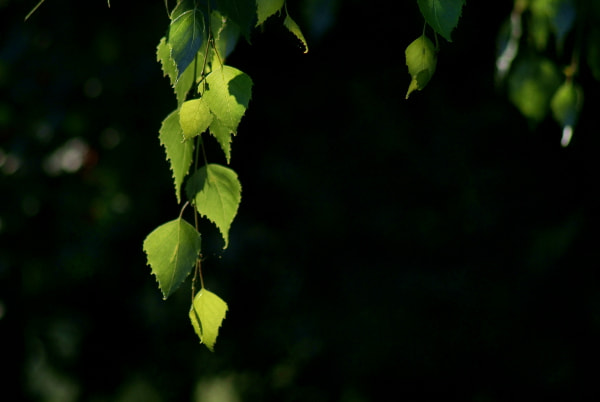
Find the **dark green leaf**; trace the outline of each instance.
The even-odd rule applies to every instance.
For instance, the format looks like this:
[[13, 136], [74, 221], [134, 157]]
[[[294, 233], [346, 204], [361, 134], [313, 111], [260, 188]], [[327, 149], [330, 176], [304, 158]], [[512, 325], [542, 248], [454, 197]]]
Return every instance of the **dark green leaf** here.
[[217, 7], [215, 8], [222, 14], [238, 25], [239, 28], [242, 35], [249, 41], [251, 31], [254, 26], [257, 19], [257, 5], [256, 0], [216, 0]]
[[418, 0], [418, 5], [421, 12], [427, 23], [439, 34], [451, 43], [451, 31], [457, 26], [465, 0]]
[[167, 38], [167, 42], [171, 48], [171, 56], [174, 61], [177, 68], [177, 78], [182, 74], [195, 58], [205, 38], [206, 17], [203, 11], [191, 0], [183, 0], [176, 6], [171, 15], [171, 22]]

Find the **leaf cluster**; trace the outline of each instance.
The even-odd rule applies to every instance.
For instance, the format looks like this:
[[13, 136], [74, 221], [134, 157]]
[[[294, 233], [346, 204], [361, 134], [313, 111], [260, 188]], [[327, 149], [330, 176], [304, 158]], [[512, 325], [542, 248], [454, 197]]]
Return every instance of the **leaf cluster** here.
[[[406, 64], [411, 77], [411, 81], [406, 96], [406, 100], [412, 92], [416, 90], [421, 90], [425, 87], [432, 77], [435, 71], [437, 63], [437, 55], [439, 48], [437, 35], [441, 36], [449, 42], [452, 42], [451, 35], [452, 31], [456, 28], [466, 0], [418, 0], [417, 3], [420, 11], [425, 21], [425, 26], [422, 35], [409, 44], [405, 51]], [[436, 46], [434, 46], [431, 40], [425, 35], [425, 29], [428, 25], [434, 31]]]
[[[253, 81], [249, 76], [235, 67], [226, 64], [225, 60], [241, 37], [249, 41], [251, 30], [276, 13], [286, 12], [284, 26], [302, 42], [306, 51], [308, 47], [300, 29], [288, 13], [283, 0], [179, 0], [169, 15], [170, 23], [166, 33], [157, 46], [157, 60], [173, 88], [177, 106], [163, 121], [159, 130], [159, 139], [171, 168], [177, 202], [182, 203], [184, 183], [187, 201], [183, 206], [178, 218], [159, 226], [146, 237], [143, 247], [149, 264], [165, 299], [178, 289], [193, 270], [192, 303], [189, 315], [194, 329], [201, 341], [212, 351], [228, 305], [216, 295], [205, 289], [201, 268], [201, 235], [198, 230], [198, 216], [208, 219], [219, 229], [224, 242], [224, 249], [229, 245], [229, 231], [241, 201], [241, 184], [235, 171], [229, 167], [208, 161], [204, 146], [206, 133], [219, 144], [227, 164], [231, 162], [231, 142], [251, 101]], [[185, 209], [190, 203], [193, 207], [195, 226], [182, 218]], [[196, 281], [200, 282], [200, 291], [195, 292]]]
[[515, 0], [513, 9], [498, 36], [498, 54], [496, 64], [496, 76], [499, 84], [506, 84], [509, 99], [520, 112], [533, 125], [540, 123], [550, 114], [563, 130], [561, 145], [566, 147], [570, 142], [583, 102], [583, 89], [577, 78], [582, 62], [584, 59], [599, 80], [600, 76], [595, 54], [600, 54], [598, 40], [585, 41], [585, 33], [590, 32], [590, 38], [598, 38], [600, 31], [596, 28], [600, 17], [600, 8], [589, 3], [572, 0]]

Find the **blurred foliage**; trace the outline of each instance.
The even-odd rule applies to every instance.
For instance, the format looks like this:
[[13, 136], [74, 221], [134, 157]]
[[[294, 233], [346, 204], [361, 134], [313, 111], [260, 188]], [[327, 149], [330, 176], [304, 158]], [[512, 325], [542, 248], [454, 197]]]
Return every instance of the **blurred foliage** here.
[[583, 88], [576, 80], [581, 69], [587, 69], [598, 78], [598, 67], [594, 56], [597, 52], [598, 42], [596, 27], [600, 19], [600, 10], [594, 2], [573, 0], [515, 0], [513, 9], [500, 32], [498, 40], [497, 78], [501, 82], [508, 81], [509, 97], [515, 106], [534, 124], [540, 123], [552, 109], [552, 115], [563, 129], [561, 144], [566, 147], [570, 142], [583, 102]]
[[[414, 2], [402, 2], [393, 13], [388, 2], [314, 0], [287, 4], [292, 15], [305, 16], [296, 21], [306, 29], [310, 52], [305, 55], [296, 38], [274, 20], [231, 54], [230, 61], [254, 80], [254, 96], [232, 150], [232, 163], [244, 184], [244, 201], [230, 232], [230, 248], [222, 253], [218, 231], [207, 225], [203, 239], [210, 288], [227, 300], [230, 309], [213, 354], [198, 345], [187, 316], [190, 300], [185, 293], [163, 302], [139, 245], [154, 226], [172, 218], [173, 186], [157, 135], [161, 119], [177, 105], [155, 59], [156, 42], [163, 36], [167, 19], [163, 2], [140, 4], [47, 0], [26, 24], [21, 21], [34, 4], [24, 1], [2, 0], [0, 8], [0, 325], [6, 357], [17, 346], [4, 365], [16, 368], [5, 374], [7, 400], [34, 401], [376, 401], [388, 398], [416, 400], [448, 399], [484, 401], [594, 398], [598, 394], [594, 367], [600, 330], [600, 294], [596, 237], [598, 120], [595, 115], [600, 42], [597, 25], [585, 23], [585, 64], [579, 64], [575, 80], [585, 92], [575, 135], [568, 148], [560, 148], [561, 127], [548, 117], [531, 126], [494, 80], [497, 36], [505, 18], [513, 12], [513, 2], [468, 2], [450, 44], [442, 44], [434, 82], [405, 102], [406, 70], [400, 54], [423, 26]], [[559, 72], [570, 62], [555, 58], [550, 44], [540, 56], [552, 61]], [[598, 17], [596, 2], [580, 1], [575, 7], [587, 7], [586, 18]], [[572, 31], [564, 37], [564, 50], [576, 36]]]

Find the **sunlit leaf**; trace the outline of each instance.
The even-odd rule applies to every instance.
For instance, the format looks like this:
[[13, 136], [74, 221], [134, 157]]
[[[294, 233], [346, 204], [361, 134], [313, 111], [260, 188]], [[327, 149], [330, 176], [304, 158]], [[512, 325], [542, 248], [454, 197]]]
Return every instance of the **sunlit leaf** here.
[[184, 102], [181, 106], [179, 113], [179, 118], [180, 124], [184, 137], [188, 139], [199, 135], [208, 129], [213, 119], [213, 116], [210, 111], [203, 98], [194, 99]]
[[428, 83], [435, 72], [437, 61], [436, 51], [434, 45], [426, 36], [422, 35], [411, 43], [405, 50], [406, 64], [411, 77], [411, 81], [406, 96], [406, 100], [412, 92], [416, 90], [422, 90]]
[[439, 34], [451, 43], [451, 33], [457, 25], [460, 17], [465, 0], [418, 0], [418, 5], [421, 12], [427, 23]]
[[214, 346], [218, 336], [219, 329], [225, 317], [228, 307], [226, 303], [219, 297], [215, 294], [203, 288], [195, 296], [189, 314], [190, 319], [194, 329], [199, 338], [201, 343], [205, 344], [210, 351], [214, 351]]
[[304, 48], [304, 53], [307, 53], [309, 49], [308, 46], [307, 42], [299, 26], [298, 25], [288, 14], [285, 19], [284, 22], [284, 26], [294, 35], [299, 39], [302, 44]]
[[257, 0], [257, 11], [258, 19], [256, 25], [257, 26], [265, 22], [268, 18], [276, 13], [281, 10], [284, 4], [285, 0]]
[[179, 204], [181, 202], [180, 191], [183, 181], [188, 172], [192, 162], [193, 151], [194, 147], [192, 141], [184, 141], [184, 135], [180, 124], [179, 111], [175, 110], [165, 118], [159, 131], [159, 138], [160, 142], [165, 148], [166, 153], [173, 174], [176, 197]]
[[213, 118], [209, 130], [210, 134], [217, 140], [226, 157], [227, 163], [229, 163], [231, 158], [231, 139], [232, 135], [231, 130], [226, 127], [222, 123], [219, 119]]
[[237, 69], [226, 65], [222, 68], [216, 69], [206, 77], [206, 81], [207, 87], [202, 95], [214, 117], [211, 127], [211, 132], [218, 140], [229, 162], [230, 154], [230, 139], [232, 134], [236, 134], [238, 126], [248, 106], [251, 97], [252, 81], [249, 76]]
[[155, 274], [164, 299], [168, 298], [182, 283], [195, 265], [201, 249], [201, 237], [194, 227], [181, 218], [179, 218], [159, 226], [147, 236], [143, 244], [143, 248], [147, 256], [148, 263], [151, 267], [152, 273]]
[[235, 134], [236, 130], [248, 106], [251, 97], [252, 81], [248, 75], [233, 67], [226, 65], [219, 69], [216, 69], [205, 78], [209, 88], [202, 94], [210, 109], [221, 122]]
[[198, 212], [215, 224], [221, 233], [225, 243], [224, 248], [228, 247], [229, 231], [232, 222], [237, 213], [238, 207], [241, 200], [241, 185], [236, 174], [232, 169], [216, 164], [207, 164], [196, 171], [188, 180], [186, 187], [186, 191], [189, 199], [193, 200], [195, 206]]

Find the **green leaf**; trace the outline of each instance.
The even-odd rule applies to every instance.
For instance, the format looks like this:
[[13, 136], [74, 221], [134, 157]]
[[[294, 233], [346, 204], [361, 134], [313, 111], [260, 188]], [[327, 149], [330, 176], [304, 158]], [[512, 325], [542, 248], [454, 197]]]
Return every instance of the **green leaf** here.
[[216, 10], [214, 10], [211, 15], [211, 30], [213, 37], [215, 48], [218, 53], [217, 62], [223, 63], [225, 58], [232, 52], [236, 45], [240, 35], [240, 30], [236, 23], [231, 23], [229, 19], [221, 14]]
[[411, 81], [406, 96], [406, 100], [412, 92], [416, 90], [422, 90], [428, 83], [435, 72], [437, 61], [437, 57], [435, 48], [432, 42], [424, 34], [411, 43], [405, 50], [406, 64], [411, 77]]
[[269, 17], [280, 11], [284, 4], [285, 0], [257, 0], [257, 12], [258, 18], [256, 26], [260, 25], [266, 21]]
[[178, 78], [182, 74], [195, 58], [205, 38], [205, 15], [201, 9], [196, 6], [196, 2], [192, 0], [182, 0], [176, 6], [171, 15], [171, 22], [167, 38], [167, 42], [171, 48], [171, 56], [176, 65]]
[[248, 75], [233, 67], [226, 65], [213, 71], [205, 78], [209, 88], [202, 94], [210, 109], [223, 124], [235, 133], [240, 122], [248, 106], [251, 97], [252, 81]]
[[427, 23], [439, 34], [444, 37], [447, 41], [451, 42], [451, 31], [457, 26], [465, 0], [418, 0], [418, 5], [421, 12]]
[[307, 42], [300, 28], [296, 22], [287, 14], [285, 19], [284, 22], [284, 26], [293, 34], [300, 40], [304, 48], [304, 53], [307, 53], [309, 49], [308, 46]]
[[255, 24], [257, 17], [257, 5], [256, 0], [216, 0], [216, 8], [219, 12], [227, 17], [236, 24], [237, 24], [240, 29], [241, 34], [249, 41], [251, 31]]
[[179, 113], [179, 121], [185, 140], [199, 135], [208, 129], [213, 119], [213, 116], [210, 111], [203, 98], [198, 99], [194, 99], [184, 102], [181, 107]]
[[210, 133], [218, 142], [226, 157], [227, 163], [230, 163], [231, 155], [231, 132], [228, 128], [223, 125], [219, 119], [214, 118], [210, 126]]
[[181, 285], [196, 263], [201, 248], [201, 237], [194, 227], [181, 218], [179, 218], [159, 226], [147, 236], [142, 246], [147, 256], [147, 261], [156, 277], [165, 300]]
[[196, 171], [189, 179], [186, 186], [186, 190], [189, 199], [193, 200], [195, 206], [198, 212], [214, 223], [220, 231], [225, 243], [224, 248], [228, 247], [228, 237], [230, 226], [237, 212], [239, 204], [241, 200], [241, 185], [236, 174], [232, 169], [216, 164], [207, 164]]
[[192, 162], [194, 145], [192, 141], [184, 141], [184, 135], [180, 124], [179, 111], [175, 110], [163, 120], [159, 133], [159, 138], [160, 142], [165, 148], [166, 153], [173, 174], [176, 197], [179, 204], [181, 202], [180, 189], [184, 179], [188, 172]]
[[551, 103], [551, 110], [556, 121], [563, 126], [574, 126], [583, 102], [582, 88], [571, 80], [567, 80], [558, 89], [552, 98]]
[[561, 81], [561, 76], [558, 69], [554, 63], [548, 59], [537, 57], [529, 57], [517, 61], [508, 79], [508, 94], [511, 101], [520, 111], [523, 115], [535, 123], [539, 122], [544, 119], [549, 110], [550, 104], [550, 100], [560, 85]]
[[[230, 153], [229, 144], [231, 140], [231, 134], [236, 134], [238, 126], [248, 106], [251, 97], [252, 81], [249, 76], [237, 69], [226, 65], [221, 68], [215, 70], [206, 77], [206, 81], [208, 88], [203, 92], [202, 96], [211, 111], [215, 116], [211, 128], [211, 133], [218, 139], [229, 163]], [[200, 90], [204, 87], [201, 83]]]
[[157, 50], [157, 61], [160, 62], [164, 75], [169, 77], [172, 86], [173, 86], [179, 106], [181, 105], [186, 98], [189, 91], [194, 81], [194, 70], [193, 65], [188, 66], [188, 67], [180, 77], [178, 74], [177, 67], [171, 55], [171, 46], [166, 42], [166, 38], [163, 37], [159, 43]]
[[579, 113], [583, 103], [583, 91], [581, 86], [568, 79], [561, 85], [552, 98], [551, 103], [551, 108], [554, 119], [563, 127], [563, 135], [561, 140], [561, 144], [564, 148], [569, 144], [572, 136], [574, 127], [577, 122]]
[[189, 314], [190, 319], [196, 333], [200, 339], [200, 343], [205, 344], [210, 351], [214, 351], [214, 348], [220, 327], [228, 309], [227, 304], [215, 294], [203, 288], [198, 292], [194, 298]]

